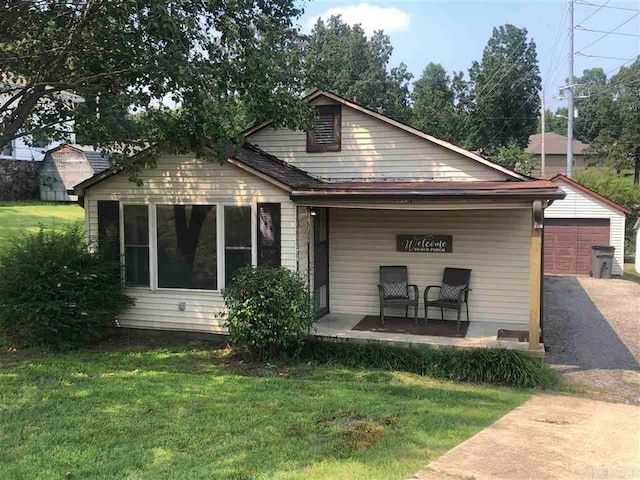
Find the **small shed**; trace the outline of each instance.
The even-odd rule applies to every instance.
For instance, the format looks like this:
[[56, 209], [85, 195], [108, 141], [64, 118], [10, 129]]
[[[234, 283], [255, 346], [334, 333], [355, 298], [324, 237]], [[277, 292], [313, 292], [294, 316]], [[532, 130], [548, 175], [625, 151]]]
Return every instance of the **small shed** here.
[[625, 222], [630, 210], [612, 201], [560, 173], [551, 179], [566, 195], [565, 199], [556, 201], [544, 211], [544, 273], [549, 274], [576, 275], [589, 275], [591, 265], [592, 245], [609, 245], [615, 247], [615, 253], [612, 269], [613, 275], [622, 275], [624, 262]]
[[40, 172], [40, 198], [44, 201], [77, 201], [77, 196], [70, 193], [76, 185], [98, 173], [109, 168], [109, 161], [102, 153], [97, 151], [91, 146], [72, 144], [64, 144], [46, 152]]

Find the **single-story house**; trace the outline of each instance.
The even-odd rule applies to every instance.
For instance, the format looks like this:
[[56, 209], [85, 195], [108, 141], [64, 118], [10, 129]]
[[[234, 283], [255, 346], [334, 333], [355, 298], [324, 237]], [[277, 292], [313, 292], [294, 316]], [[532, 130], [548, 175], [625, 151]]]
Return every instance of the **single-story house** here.
[[551, 180], [567, 195], [564, 199], [554, 203], [545, 210], [544, 247], [544, 274], [589, 275], [591, 266], [592, 245], [609, 245], [615, 247], [615, 253], [612, 269], [612, 275], [622, 275], [624, 262], [625, 228], [626, 215], [631, 214], [628, 209], [604, 197], [562, 174], [558, 174]]
[[[84, 207], [89, 236], [101, 238], [115, 235], [124, 264], [124, 280], [137, 304], [118, 318], [121, 326], [133, 328], [225, 333], [219, 314], [225, 309], [221, 293], [237, 268], [246, 265], [278, 265], [298, 272], [310, 285], [319, 319], [316, 335], [357, 340], [372, 339], [465, 346], [492, 346], [503, 344], [540, 354], [543, 210], [566, 195], [556, 183], [524, 176], [327, 91], [316, 91], [305, 99], [316, 112], [309, 132], [273, 128], [268, 121], [244, 131], [244, 144], [228, 147], [226, 163], [208, 162], [191, 155], [161, 155], [156, 167], [142, 171], [143, 186], [129, 182], [126, 175], [106, 170], [77, 185], [75, 191]], [[379, 314], [379, 270], [381, 266], [407, 266], [409, 283], [419, 286], [419, 315], [424, 318], [423, 293], [426, 286], [441, 284], [445, 267], [471, 269], [468, 329], [463, 337], [445, 338], [408, 332], [361, 331], [355, 328], [364, 317]], [[497, 342], [498, 330], [525, 331], [528, 342]], [[418, 248], [407, 248], [406, 237], [420, 240]], [[405, 307], [394, 308], [387, 315], [405, 316]], [[456, 312], [443, 311], [444, 319], [456, 320]], [[392, 318], [384, 324], [393, 327]]]
[[[535, 134], [530, 136], [528, 145], [526, 151], [531, 154], [534, 165], [531, 175], [537, 178], [551, 178], [558, 174], [567, 174], [567, 137], [556, 133], [551, 132], [544, 134], [545, 166], [545, 171], [543, 176], [541, 171], [543, 134]], [[577, 140], [573, 140], [573, 171], [578, 172], [587, 168], [588, 164], [586, 160], [585, 151], [589, 145]]]
[[77, 201], [77, 196], [73, 194], [74, 186], [100, 172], [109, 168], [109, 161], [101, 152], [97, 151], [91, 146], [75, 144], [63, 144], [46, 152], [40, 172], [40, 199], [44, 201]]

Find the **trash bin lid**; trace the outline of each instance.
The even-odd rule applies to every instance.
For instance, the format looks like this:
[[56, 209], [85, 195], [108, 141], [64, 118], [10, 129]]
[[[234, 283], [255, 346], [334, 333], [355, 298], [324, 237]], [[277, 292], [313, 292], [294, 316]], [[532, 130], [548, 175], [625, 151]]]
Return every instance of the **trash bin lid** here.
[[604, 252], [609, 252], [613, 253], [615, 251], [615, 247], [614, 246], [600, 245], [593, 245], [591, 248], [594, 250], [596, 250]]

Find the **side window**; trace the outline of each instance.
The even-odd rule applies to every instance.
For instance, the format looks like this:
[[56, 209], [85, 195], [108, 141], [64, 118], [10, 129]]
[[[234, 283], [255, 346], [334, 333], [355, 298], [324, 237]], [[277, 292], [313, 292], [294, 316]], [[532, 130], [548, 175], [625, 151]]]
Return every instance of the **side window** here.
[[123, 205], [125, 264], [125, 284], [128, 286], [150, 286], [149, 251], [149, 209], [147, 205]]
[[120, 236], [119, 201], [100, 200], [97, 202], [98, 220], [98, 241], [100, 249], [105, 249], [109, 251], [113, 257], [119, 259], [120, 255]]
[[281, 205], [278, 203], [259, 203], [257, 207], [258, 217], [258, 234], [257, 243], [258, 265], [262, 265], [274, 267], [281, 267]]
[[233, 277], [240, 267], [252, 265], [251, 206], [224, 206], [224, 225], [225, 237], [224, 244], [225, 266], [225, 285], [231, 284]]
[[315, 107], [314, 116], [307, 134], [307, 152], [335, 152], [341, 150], [341, 105], [322, 105]]

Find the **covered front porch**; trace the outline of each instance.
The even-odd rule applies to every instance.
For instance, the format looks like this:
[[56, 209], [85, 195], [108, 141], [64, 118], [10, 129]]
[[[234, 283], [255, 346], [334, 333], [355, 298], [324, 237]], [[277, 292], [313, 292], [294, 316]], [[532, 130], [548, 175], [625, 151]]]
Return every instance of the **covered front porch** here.
[[[323, 341], [366, 342], [381, 342], [401, 344], [414, 344], [441, 347], [468, 348], [503, 348], [526, 351], [537, 356], [542, 356], [545, 352], [541, 343], [536, 350], [530, 350], [528, 341], [519, 341], [514, 337], [498, 338], [498, 330], [528, 332], [529, 324], [523, 324], [488, 322], [477, 321], [469, 323], [464, 336], [457, 336], [418, 334], [398, 328], [395, 332], [391, 331], [359, 330], [354, 328], [364, 320], [366, 316], [361, 314], [352, 314], [330, 313], [321, 318], [309, 334], [314, 338]], [[394, 318], [388, 318], [387, 325], [393, 326]], [[421, 325], [425, 319], [420, 319]]]
[[[547, 204], [538, 198], [553, 197], [556, 192], [527, 192], [525, 199], [510, 192], [492, 191], [491, 196], [468, 194], [463, 185], [459, 196], [430, 198], [405, 196], [357, 198], [347, 194], [338, 198], [323, 198], [317, 194], [293, 199], [298, 205], [298, 270], [306, 276], [315, 298], [318, 322], [311, 334], [321, 340], [366, 342], [377, 341], [467, 348], [474, 347], [498, 347], [528, 351], [535, 355], [543, 355], [544, 347], [541, 341], [541, 275], [543, 206]], [[463, 331], [456, 332], [456, 311], [436, 308], [425, 312], [425, 295], [428, 287], [432, 287], [429, 300], [437, 299], [446, 269], [470, 270], [470, 291], [461, 316]], [[385, 327], [379, 325], [381, 268], [398, 268], [406, 270], [409, 296], [417, 299], [416, 305], [408, 308], [391, 306], [385, 310]], [[446, 248], [405, 249], [400, 245], [408, 239], [440, 239], [448, 243]], [[420, 327], [414, 328], [413, 320], [417, 315]], [[427, 316], [429, 328], [423, 328]]]

